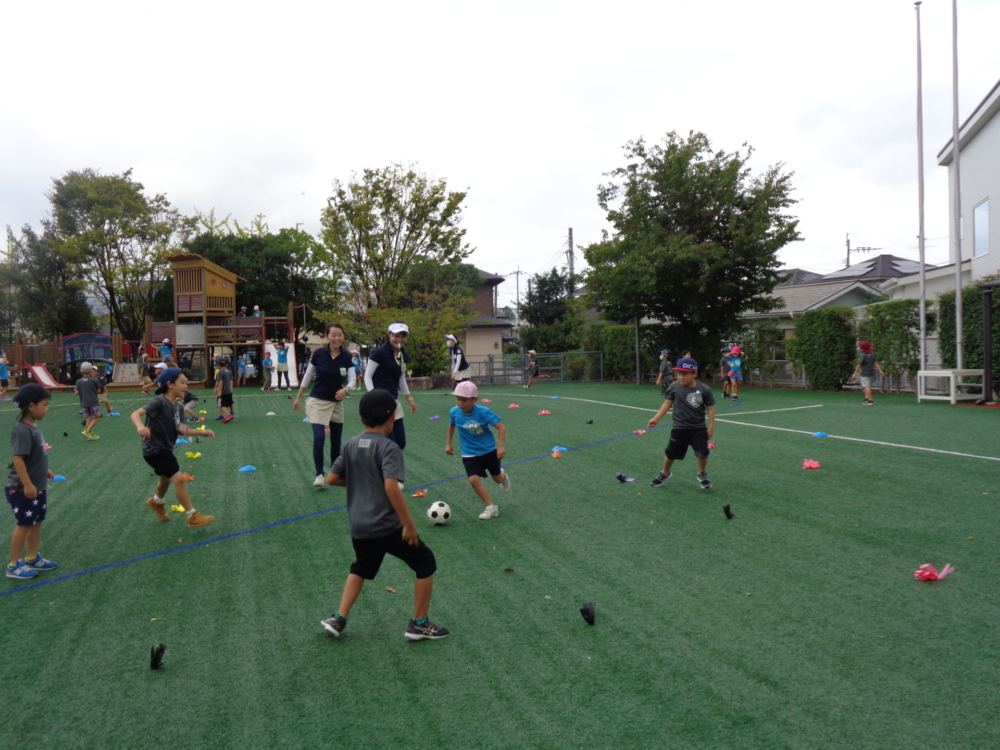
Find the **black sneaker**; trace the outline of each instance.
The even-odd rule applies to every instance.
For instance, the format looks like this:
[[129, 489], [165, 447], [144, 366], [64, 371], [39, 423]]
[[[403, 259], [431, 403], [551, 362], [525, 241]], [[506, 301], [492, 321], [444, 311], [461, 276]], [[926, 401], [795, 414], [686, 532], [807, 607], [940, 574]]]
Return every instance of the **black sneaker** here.
[[704, 489], [709, 489], [713, 486], [706, 473], [698, 473], [697, 477], [701, 488]]
[[864, 399], [863, 401], [863, 405], [868, 406], [872, 406], [874, 402], [872, 400]]
[[652, 481], [650, 486], [655, 487], [659, 487], [673, 476], [671, 471], [666, 474], [660, 472]]
[[450, 631], [428, 620], [422, 625], [418, 625], [415, 620], [410, 620], [409, 624], [404, 634], [405, 638], [409, 640], [439, 639], [444, 638], [450, 635]]
[[335, 637], [339, 637], [346, 627], [346, 619], [341, 616], [333, 616], [323, 620], [321, 620], [321, 624], [329, 634]]

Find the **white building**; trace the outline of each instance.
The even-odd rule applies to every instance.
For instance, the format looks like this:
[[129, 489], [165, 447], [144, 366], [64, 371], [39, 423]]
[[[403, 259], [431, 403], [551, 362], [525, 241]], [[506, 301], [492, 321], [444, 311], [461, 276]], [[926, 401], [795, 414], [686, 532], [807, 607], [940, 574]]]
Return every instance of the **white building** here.
[[[961, 249], [963, 262], [971, 258], [971, 280], [976, 281], [984, 277], [1000, 273], [1000, 117], [995, 117], [1000, 110], [1000, 82], [998, 82], [959, 129], [961, 187]], [[938, 155], [938, 165], [949, 167], [949, 192], [953, 191], [954, 177], [953, 142], [949, 141]], [[949, 216], [950, 246], [954, 249], [954, 196], [950, 195]]]

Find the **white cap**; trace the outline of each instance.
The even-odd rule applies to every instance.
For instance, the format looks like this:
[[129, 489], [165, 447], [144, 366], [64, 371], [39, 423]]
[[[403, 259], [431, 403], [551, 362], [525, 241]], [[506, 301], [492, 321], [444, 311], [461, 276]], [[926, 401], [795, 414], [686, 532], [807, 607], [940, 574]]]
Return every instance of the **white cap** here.
[[162, 343], [167, 344], [171, 343], [169, 342], [171, 341], [167, 338], [165, 338], [162, 342]]
[[458, 340], [457, 337], [451, 334], [446, 334], [448, 335], [445, 335], [446, 340], [450, 340], [456, 342], [457, 344]]
[[154, 370], [163, 370], [168, 368], [170, 366], [166, 363], [162, 362], [155, 364]]
[[260, 309], [258, 305], [255, 305], [253, 309], [256, 311], [258, 311]]
[[409, 333], [408, 326], [404, 323], [392, 323], [388, 328], [388, 333]]

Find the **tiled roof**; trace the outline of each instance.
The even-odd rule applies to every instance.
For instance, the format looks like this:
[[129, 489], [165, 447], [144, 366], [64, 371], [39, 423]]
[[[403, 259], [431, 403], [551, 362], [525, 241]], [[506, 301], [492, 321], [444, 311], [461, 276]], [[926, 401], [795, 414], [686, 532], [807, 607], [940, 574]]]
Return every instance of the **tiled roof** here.
[[747, 313], [744, 317], [770, 317], [797, 313], [820, 306], [825, 302], [832, 302], [838, 297], [856, 287], [861, 289], [875, 296], [881, 296], [878, 292], [854, 280], [836, 282], [804, 284], [797, 286], [783, 287], [768, 296], [772, 298], [780, 298], [782, 302], [781, 306], [763, 314], [759, 313]]
[[[823, 276], [821, 281], [836, 281], [850, 279], [871, 281], [909, 275], [919, 272], [920, 266], [919, 261], [883, 254], [860, 262]], [[925, 263], [925, 268], [929, 269], [935, 267]]]

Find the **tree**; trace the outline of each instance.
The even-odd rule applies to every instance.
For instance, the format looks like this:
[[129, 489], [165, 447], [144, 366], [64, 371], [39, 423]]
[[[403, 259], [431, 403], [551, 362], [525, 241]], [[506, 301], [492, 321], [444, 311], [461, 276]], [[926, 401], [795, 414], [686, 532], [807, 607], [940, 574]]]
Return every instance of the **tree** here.
[[611, 319], [622, 322], [648, 316], [676, 325], [687, 342], [704, 339], [715, 348], [726, 332], [740, 328], [740, 315], [747, 310], [766, 312], [777, 303], [767, 296], [781, 280], [777, 250], [800, 238], [796, 220], [784, 212], [796, 202], [791, 197], [790, 174], [782, 174], [783, 164], [769, 167], [755, 177], [747, 165], [753, 151], [750, 147], [734, 153], [714, 152], [706, 135], [692, 132], [687, 140], [670, 131], [661, 145], [648, 145], [642, 138], [623, 147], [629, 164], [607, 174], [613, 181], [598, 188], [598, 201], [614, 231], [583, 251], [591, 269], [587, 277], [588, 297]]
[[95, 330], [95, 321], [84, 292], [86, 281], [81, 277], [80, 270], [59, 250], [59, 243], [49, 223], [43, 221], [43, 232], [40, 237], [28, 224], [22, 228], [21, 237], [17, 238], [8, 225], [7, 236], [9, 266], [4, 271], [4, 283], [11, 291], [11, 311], [20, 331], [34, 333], [43, 340], [53, 340], [64, 335]]
[[581, 346], [583, 319], [580, 313], [581, 303], [571, 295], [576, 281], [567, 273], [561, 273], [555, 268], [547, 274], [534, 275], [524, 302], [519, 309], [521, 321], [526, 325], [521, 330], [521, 336], [527, 348], [545, 352], [558, 352], [574, 350]]
[[795, 318], [795, 337], [789, 340], [786, 347], [789, 356], [794, 363], [803, 367], [810, 387], [815, 390], [840, 390], [851, 374], [856, 362], [856, 338], [853, 325], [854, 313], [850, 307], [832, 307], [805, 311]]
[[443, 179], [433, 180], [409, 167], [397, 164], [377, 170], [365, 169], [360, 178], [355, 173], [346, 185], [334, 180], [334, 192], [321, 216], [323, 242], [331, 264], [345, 279], [357, 297], [369, 307], [378, 306], [399, 293], [403, 278], [417, 259], [427, 259], [441, 265], [459, 261], [469, 256], [474, 248], [462, 243], [466, 231], [461, 228], [463, 192], [449, 192]]
[[890, 377], [890, 384], [894, 376], [916, 373], [919, 368], [919, 299], [904, 299], [871, 305], [866, 308], [866, 319], [859, 324], [859, 337], [870, 341], [884, 371]]
[[479, 272], [472, 264], [456, 263], [440, 264], [430, 258], [417, 258], [404, 278], [397, 293], [383, 298], [385, 303], [391, 306], [407, 308], [419, 308], [431, 302], [440, 306], [454, 305], [457, 309], [464, 307], [475, 298], [475, 292], [482, 282]]
[[[771, 320], [762, 320], [750, 324], [737, 336], [726, 338], [740, 341], [744, 359], [748, 366], [743, 369], [749, 385], [752, 381], [752, 369], [759, 369], [762, 382], [767, 378], [773, 378], [777, 366], [774, 361], [776, 347], [782, 342], [784, 334], [775, 321]], [[712, 362], [713, 370], [716, 362]]]
[[175, 250], [190, 231], [191, 223], [172, 208], [164, 195], [145, 196], [143, 185], [131, 179], [131, 169], [119, 175], [103, 175], [92, 169], [70, 172], [53, 182], [53, 189], [47, 194], [53, 209], [53, 231], [61, 252], [80, 269], [89, 289], [109, 309], [113, 325], [128, 339], [144, 338], [145, 319], [153, 299], [166, 277], [167, 266], [165, 257]]

